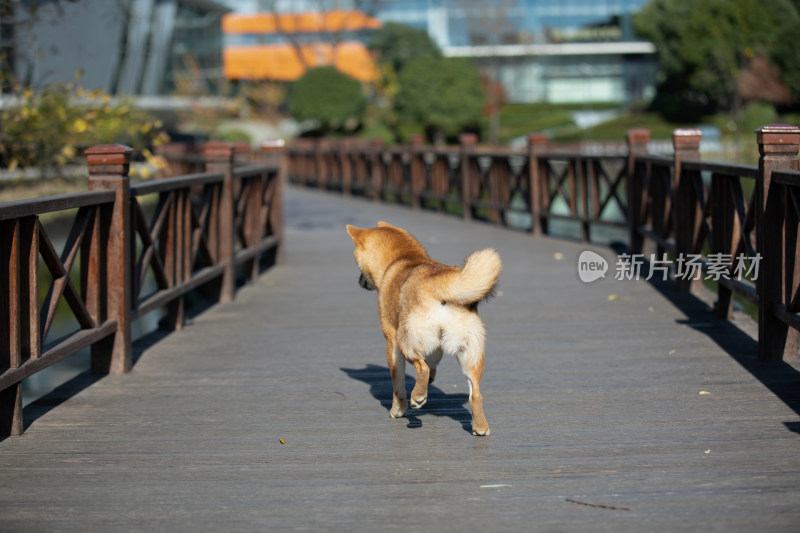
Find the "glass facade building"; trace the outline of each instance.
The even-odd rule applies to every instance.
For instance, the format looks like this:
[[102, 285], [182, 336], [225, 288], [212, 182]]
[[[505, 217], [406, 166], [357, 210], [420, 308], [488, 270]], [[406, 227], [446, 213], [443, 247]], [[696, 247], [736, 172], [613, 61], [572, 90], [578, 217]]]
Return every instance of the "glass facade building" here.
[[604, 102], [627, 103], [650, 99], [654, 93], [656, 71], [655, 50], [651, 43], [636, 40], [632, 28], [632, 15], [645, 4], [646, 0], [385, 0], [376, 4], [376, 16], [382, 20], [402, 23], [426, 30], [448, 56], [473, 58], [480, 66], [484, 74], [500, 82], [505, 89], [507, 99], [512, 102]]
[[22, 0], [15, 9], [14, 37], [11, 46], [16, 77], [36, 87], [55, 82], [71, 80], [77, 71], [82, 71], [81, 85], [88, 89], [101, 89], [112, 94], [139, 96], [160, 96], [174, 94], [180, 87], [195, 94], [216, 95], [223, 80], [221, 17], [230, 10], [221, 4], [210, 0], [85, 0], [59, 3]]
[[635, 37], [632, 26], [632, 16], [649, 0], [269, 0], [219, 0], [237, 13], [318, 11], [323, 10], [359, 10], [384, 22], [398, 22], [426, 31], [447, 56], [472, 58], [480, 67], [484, 75], [502, 84], [509, 102], [548, 102], [552, 103], [605, 102], [624, 104], [649, 100], [654, 95], [657, 69], [654, 46]]

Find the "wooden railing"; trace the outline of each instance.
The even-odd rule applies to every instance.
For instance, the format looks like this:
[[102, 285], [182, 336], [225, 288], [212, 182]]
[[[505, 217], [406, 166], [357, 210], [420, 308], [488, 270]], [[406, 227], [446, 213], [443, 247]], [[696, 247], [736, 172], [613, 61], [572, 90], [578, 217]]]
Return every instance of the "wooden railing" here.
[[[0, 291], [0, 437], [22, 434], [22, 380], [89, 346], [93, 372], [126, 373], [132, 366], [131, 323], [147, 313], [165, 307], [168, 327], [181, 329], [184, 319], [184, 295], [200, 286], [210, 298], [224, 302], [234, 299], [237, 268], [251, 279], [259, 273], [259, 261], [266, 256], [280, 262], [283, 236], [282, 189], [282, 143], [264, 143], [259, 163], [235, 166], [236, 152], [232, 144], [217, 142], [203, 145], [205, 172], [130, 185], [128, 177], [131, 149], [120, 145], [103, 145], [88, 148], [89, 192], [0, 204], [0, 282], [7, 284]], [[41, 214], [78, 209], [60, 256], [39, 218]], [[63, 299], [80, 327], [62, 338], [46, 344], [58, 304]], [[40, 304], [40, 256], [53, 280]], [[78, 280], [70, 275], [77, 268]]]
[[667, 263], [680, 291], [697, 291], [704, 278], [713, 280], [717, 296], [716, 311], [720, 317], [731, 317], [734, 294], [758, 306], [760, 360], [797, 359], [800, 322], [800, 275], [797, 252], [800, 176], [797, 156], [800, 143], [800, 128], [772, 124], [756, 131], [760, 154], [759, 167], [700, 161], [701, 131], [681, 128], [673, 133], [673, 155], [663, 156], [648, 154], [649, 131], [639, 129], [628, 131], [625, 151], [604, 154], [564, 152], [549, 146], [543, 134], [530, 135], [527, 150], [513, 150], [479, 146], [474, 135], [462, 135], [460, 147], [427, 146], [417, 140], [408, 146], [384, 148], [380, 145], [349, 140], [341, 143], [300, 141], [287, 149], [289, 178], [292, 182], [325, 190], [453, 213], [468, 219], [475, 218], [540, 234], [550, 233], [553, 221], [566, 220], [579, 225], [581, 239], [588, 242], [598, 226], [609, 226], [627, 231], [628, 243], [627, 260], [639, 259], [666, 272]]

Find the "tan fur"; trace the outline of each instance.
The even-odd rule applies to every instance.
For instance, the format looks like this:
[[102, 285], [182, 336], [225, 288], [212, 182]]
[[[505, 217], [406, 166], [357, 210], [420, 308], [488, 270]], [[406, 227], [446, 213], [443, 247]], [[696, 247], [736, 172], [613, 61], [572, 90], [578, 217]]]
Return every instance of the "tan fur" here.
[[490, 295], [497, 282], [502, 267], [499, 255], [490, 248], [472, 253], [461, 268], [441, 264], [430, 259], [424, 247], [405, 230], [380, 221], [377, 228], [363, 229], [348, 225], [347, 230], [355, 245], [354, 256], [361, 272], [360, 283], [364, 288], [378, 291], [378, 304], [381, 326], [387, 343], [386, 354], [393, 385], [393, 400], [390, 416], [394, 418], [405, 416], [407, 408], [405, 381], [405, 361], [413, 364], [416, 371], [416, 383], [411, 394], [411, 408], [421, 408], [427, 400], [427, 387], [434, 379], [437, 365], [445, 352], [456, 357], [469, 384], [473, 435], [489, 435], [490, 431], [484, 415], [480, 383], [484, 369], [485, 329], [477, 313], [477, 304]]

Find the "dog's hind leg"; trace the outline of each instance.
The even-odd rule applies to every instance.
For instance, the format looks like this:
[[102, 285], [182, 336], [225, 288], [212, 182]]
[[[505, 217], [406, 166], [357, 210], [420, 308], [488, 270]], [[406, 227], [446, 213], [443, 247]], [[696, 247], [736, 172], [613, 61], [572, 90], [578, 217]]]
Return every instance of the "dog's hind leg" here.
[[411, 407], [417, 409], [422, 407], [427, 402], [427, 389], [430, 377], [430, 371], [429, 367], [423, 358], [418, 358], [413, 361], [416, 371], [416, 383], [411, 395]]
[[483, 405], [483, 399], [480, 390], [480, 382], [483, 374], [484, 366], [484, 350], [482, 346], [476, 357], [469, 357], [462, 353], [458, 358], [468, 382], [469, 388], [469, 401], [472, 414], [472, 431], [473, 435], [484, 436], [490, 435], [490, 430], [484, 414]]
[[405, 416], [407, 408], [406, 392], [405, 385], [405, 360], [398, 349], [396, 347], [394, 342], [387, 340], [387, 351], [386, 355], [392, 381], [393, 395], [392, 406], [390, 412], [391, 418], [400, 418]]

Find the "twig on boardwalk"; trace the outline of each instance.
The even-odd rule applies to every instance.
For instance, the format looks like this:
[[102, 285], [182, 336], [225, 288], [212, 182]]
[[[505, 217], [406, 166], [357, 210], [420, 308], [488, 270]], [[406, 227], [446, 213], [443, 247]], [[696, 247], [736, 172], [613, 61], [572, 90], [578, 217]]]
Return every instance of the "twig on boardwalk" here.
[[572, 499], [570, 498], [566, 498], [565, 501], [581, 505], [597, 508], [612, 510], [631, 511], [631, 509], [626, 507], [621, 507], [606, 505], [590, 503]]

